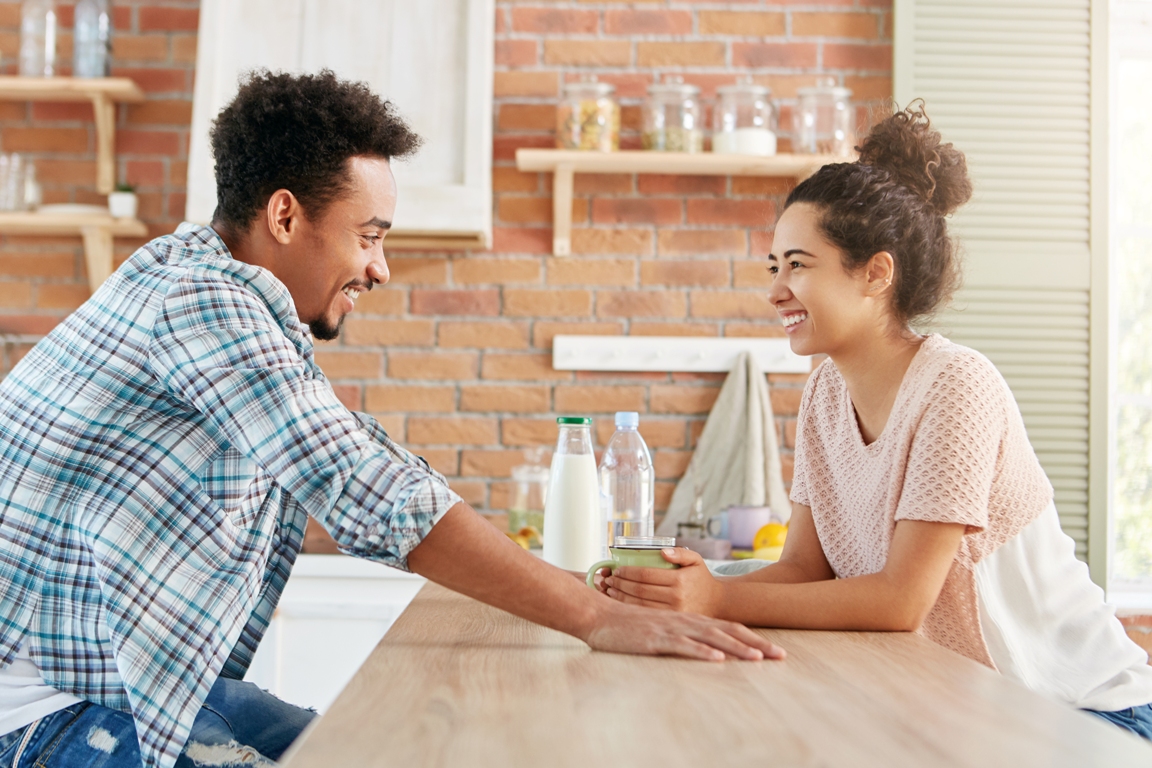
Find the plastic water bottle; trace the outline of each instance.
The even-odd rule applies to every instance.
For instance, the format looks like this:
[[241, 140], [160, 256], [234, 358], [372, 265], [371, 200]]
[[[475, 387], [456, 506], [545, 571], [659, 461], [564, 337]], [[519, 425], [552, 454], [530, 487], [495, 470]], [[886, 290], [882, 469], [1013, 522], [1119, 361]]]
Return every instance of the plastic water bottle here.
[[105, 77], [109, 73], [111, 29], [107, 0], [80, 0], [75, 7], [74, 36], [74, 76], [85, 78]]
[[618, 536], [651, 537], [654, 532], [654, 470], [650, 452], [638, 431], [639, 415], [635, 412], [618, 412], [615, 416], [616, 429], [602, 457], [599, 469], [602, 508], [607, 525], [607, 542], [610, 547]]
[[19, 72], [21, 76], [48, 77], [55, 75], [56, 59], [57, 15], [54, 0], [23, 0], [21, 16], [20, 58]]

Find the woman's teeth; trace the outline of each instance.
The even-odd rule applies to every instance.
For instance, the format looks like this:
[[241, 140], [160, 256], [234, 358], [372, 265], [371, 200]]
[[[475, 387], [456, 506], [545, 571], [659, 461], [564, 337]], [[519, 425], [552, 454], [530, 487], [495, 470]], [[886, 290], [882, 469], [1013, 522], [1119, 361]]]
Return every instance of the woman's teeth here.
[[807, 319], [808, 315], [805, 313], [799, 313], [797, 314], [789, 315], [782, 318], [783, 326], [789, 327], [797, 324]]

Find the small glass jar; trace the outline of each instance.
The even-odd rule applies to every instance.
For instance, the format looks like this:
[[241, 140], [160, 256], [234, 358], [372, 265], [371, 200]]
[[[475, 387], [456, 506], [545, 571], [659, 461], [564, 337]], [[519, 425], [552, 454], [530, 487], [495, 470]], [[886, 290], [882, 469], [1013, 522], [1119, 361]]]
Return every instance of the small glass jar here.
[[854, 155], [855, 133], [855, 114], [851, 100], [852, 90], [837, 85], [834, 77], [824, 77], [819, 79], [815, 87], [802, 88], [798, 90], [798, 103], [793, 115], [793, 152], [807, 154], [822, 154], [848, 157]]
[[696, 86], [685, 84], [681, 78], [671, 78], [662, 83], [655, 83], [648, 86], [648, 95], [643, 108], [643, 123], [642, 146], [644, 150], [676, 152], [698, 153], [703, 150], [704, 133], [701, 123], [699, 97], [700, 89]]
[[743, 82], [717, 88], [719, 100], [714, 112], [712, 152], [720, 154], [734, 154], [768, 156], [776, 154], [777, 111], [770, 98], [770, 89], [750, 82]]
[[508, 511], [508, 528], [511, 533], [517, 533], [526, 528], [534, 528], [537, 535], [542, 539], [544, 527], [544, 512], [550, 473], [549, 468], [542, 465], [543, 449], [536, 448], [529, 451], [527, 457], [528, 463], [513, 467], [511, 473], [514, 486], [512, 501]]
[[557, 129], [556, 146], [561, 149], [586, 150], [609, 152], [619, 150], [620, 120], [620, 108], [614, 97], [615, 89], [613, 85], [591, 81], [582, 81], [564, 85], [564, 94], [557, 110]]

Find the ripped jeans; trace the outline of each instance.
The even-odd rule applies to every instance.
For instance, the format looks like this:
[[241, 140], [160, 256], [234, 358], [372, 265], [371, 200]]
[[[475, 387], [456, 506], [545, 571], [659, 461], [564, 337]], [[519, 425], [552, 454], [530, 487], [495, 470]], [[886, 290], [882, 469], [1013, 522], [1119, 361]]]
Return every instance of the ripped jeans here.
[[[194, 768], [248, 766], [271, 767], [317, 714], [281, 701], [253, 684], [220, 677], [212, 688], [194, 723], [188, 740], [176, 763], [176, 768]], [[0, 737], [0, 768], [62, 768], [66, 766], [84, 766], [94, 768], [138, 768], [142, 765], [134, 722], [130, 714], [86, 702], [82, 702], [57, 711], [26, 727]]]

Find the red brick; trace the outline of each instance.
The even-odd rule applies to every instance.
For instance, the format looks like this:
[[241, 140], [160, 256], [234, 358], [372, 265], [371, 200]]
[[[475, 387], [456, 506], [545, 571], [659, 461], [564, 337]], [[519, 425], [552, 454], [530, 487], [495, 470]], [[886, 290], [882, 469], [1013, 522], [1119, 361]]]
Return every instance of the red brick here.
[[365, 394], [365, 409], [371, 412], [455, 412], [455, 388], [451, 386], [416, 386], [368, 385]]
[[766, 257], [770, 254], [773, 242], [774, 233], [769, 231], [758, 230], [751, 232], [751, 250], [750, 255], [753, 257]]
[[493, 316], [500, 314], [500, 302], [499, 291], [493, 289], [479, 290], [446, 290], [412, 289], [411, 294], [411, 310], [412, 314], [435, 315], [470, 315]]
[[197, 45], [198, 39], [196, 35], [172, 35], [171, 42], [172, 59], [173, 63], [179, 63], [194, 64], [197, 56]]
[[664, 385], [653, 385], [650, 390], [650, 409], [652, 413], [667, 413], [688, 414], [707, 413], [712, 407], [720, 391], [720, 387], [712, 386]]
[[194, 32], [198, 30], [199, 12], [198, 8], [178, 8], [149, 6], [145, 5], [138, 9], [139, 29], [143, 31], [187, 31]]
[[389, 282], [393, 284], [416, 284], [433, 285], [447, 283], [447, 260], [442, 258], [404, 257], [394, 255], [386, 257], [390, 276]]
[[553, 136], [536, 133], [527, 135], [517, 134], [497, 134], [493, 140], [493, 161], [515, 161], [516, 150], [520, 148], [555, 148], [555, 140]]
[[0, 253], [0, 274], [10, 277], [38, 277], [71, 278], [76, 277], [76, 256], [72, 253]]
[[771, 276], [768, 271], [766, 262], [758, 261], [741, 261], [733, 263], [733, 287], [738, 288], [762, 288], [766, 289], [772, 285]]
[[688, 199], [687, 204], [687, 216], [689, 223], [696, 224], [759, 227], [766, 227], [775, 221], [775, 205], [771, 200], [749, 199]]
[[551, 349], [553, 342], [553, 338], [557, 335], [623, 335], [623, 327], [622, 323], [606, 322], [587, 322], [583, 323], [549, 322], [539, 321], [534, 324], [533, 333], [533, 346], [538, 348]]
[[558, 438], [558, 427], [555, 419], [504, 418], [501, 424], [501, 442], [506, 446], [554, 446]]
[[126, 62], [165, 62], [168, 58], [168, 36], [156, 34], [148, 35], [114, 34], [112, 38], [112, 50], [114, 59], [119, 63]]
[[493, 245], [492, 250], [497, 253], [551, 254], [553, 246], [552, 228], [527, 228], [493, 227]]
[[710, 176], [694, 176], [640, 174], [637, 178], [638, 191], [645, 195], [672, 195], [679, 196], [724, 195], [726, 190], [726, 177]]
[[747, 236], [744, 230], [683, 230], [663, 229], [658, 232], [657, 252], [659, 256], [727, 255], [735, 256], [745, 256], [748, 250]]
[[126, 163], [126, 171], [124, 177], [126, 182], [138, 188], [145, 187], [162, 187], [165, 180], [165, 171], [163, 161], [156, 161], [130, 161]]
[[378, 352], [328, 351], [317, 350], [315, 354], [316, 361], [327, 377], [334, 380], [345, 379], [372, 379], [377, 378], [381, 375], [383, 356]]
[[548, 381], [571, 380], [573, 374], [569, 371], [557, 371], [552, 368], [552, 358], [550, 354], [508, 354], [486, 353], [483, 360], [481, 378], [492, 380], [520, 380], [533, 382]]
[[637, 65], [643, 67], [688, 66], [724, 66], [726, 57], [725, 44], [721, 42], [642, 42], [637, 42]]
[[35, 102], [31, 104], [32, 110], [32, 119], [36, 121], [52, 121], [93, 122], [93, 113], [91, 105], [86, 103], [52, 102]]
[[395, 379], [414, 380], [463, 380], [475, 378], [478, 364], [478, 353], [468, 352], [456, 353], [434, 352], [427, 353], [405, 352], [388, 352], [388, 376]]
[[[578, 195], [616, 194], [630, 194], [633, 190], [633, 176], [629, 174], [575, 174], [574, 179], [574, 192]], [[551, 174], [548, 178], [549, 186], [551, 183]]]
[[497, 131], [553, 131], [556, 127], [556, 107], [552, 104], [506, 104], [499, 105], [497, 120]]
[[544, 41], [544, 63], [552, 65], [599, 66], [612, 66], [621, 67], [630, 65], [632, 53], [631, 41], [618, 40], [549, 39]]
[[675, 490], [676, 484], [671, 482], [661, 482], [654, 483], [654, 512], [658, 514], [666, 512], [670, 505], [671, 500]]
[[[26, 309], [33, 307], [32, 284], [27, 282], [18, 282], [2, 281], [0, 285], [0, 307]], [[41, 307], [57, 309], [62, 308], [73, 309], [88, 298], [87, 286], [78, 286], [84, 289], [83, 295], [78, 303], [69, 301], [66, 306], [61, 306], [59, 301], [54, 307], [51, 303], [45, 303], [45, 293], [42, 289], [36, 303]], [[59, 286], [71, 290], [77, 286]], [[57, 286], [47, 285], [41, 288], [52, 288]]]
[[444, 321], [439, 324], [438, 335], [439, 346], [448, 347], [514, 349], [526, 349], [528, 345], [528, 323], [487, 321], [477, 322], [454, 322]]
[[674, 199], [632, 198], [598, 198], [593, 201], [592, 210], [592, 222], [598, 224], [641, 223], [663, 225], [672, 225], [682, 223], [682, 202]]
[[362, 389], [359, 385], [351, 384], [337, 384], [332, 386], [333, 392], [344, 406], [350, 410], [358, 411], [363, 409], [362, 402]]
[[678, 479], [685, 473], [692, 458], [692, 452], [686, 451], [669, 451], [663, 450], [654, 452], [653, 461], [655, 474], [658, 479]]
[[456, 479], [451, 479], [449, 486], [455, 492], [469, 505], [478, 510], [484, 507], [488, 489], [488, 484], [482, 481], [468, 481]]
[[156, 131], [125, 129], [116, 131], [116, 153], [121, 154], [143, 154], [176, 155], [181, 154], [182, 144], [180, 134], [174, 131]]
[[699, 33], [703, 35], [731, 35], [745, 37], [754, 36], [758, 37], [781, 36], [785, 35], [785, 13], [775, 12], [714, 11], [700, 10], [699, 15]]
[[[90, 185], [94, 183], [96, 174], [96, 164], [94, 160], [58, 160], [37, 158], [36, 163], [37, 177], [41, 184]], [[129, 167], [129, 175], [132, 169], [130, 162]]]
[[371, 291], [363, 294], [356, 300], [357, 313], [376, 315], [398, 315], [403, 313], [406, 303], [407, 293], [400, 290], [381, 288], [375, 288]]
[[508, 66], [519, 67], [536, 65], [538, 58], [538, 44], [536, 40], [529, 40], [518, 39], [514, 40], [495, 40], [495, 65], [500, 66]]
[[504, 314], [510, 316], [539, 317], [575, 317], [591, 315], [592, 299], [591, 292], [584, 290], [525, 289], [505, 289], [504, 294]]
[[[646, 97], [648, 85], [653, 82], [653, 75], [647, 72], [606, 72], [597, 74], [597, 81], [613, 85], [616, 89], [615, 98], [622, 100], [634, 99], [638, 100]], [[577, 82], [584, 76], [580, 73], [573, 71], [568, 73], [565, 79], [566, 82]]]
[[113, 76], [131, 78], [143, 90], [147, 93], [155, 93], [190, 92], [190, 73], [188, 69], [148, 68], [122, 67], [115, 66], [111, 68]]
[[0, 333], [16, 335], [45, 335], [55, 328], [62, 318], [54, 316], [32, 315], [5, 315], [0, 315]]
[[544, 33], [593, 34], [598, 31], [598, 12], [591, 10], [578, 10], [525, 7], [513, 7], [511, 13], [512, 29], [517, 32]]
[[770, 303], [766, 292], [693, 291], [691, 295], [691, 316], [706, 318], [760, 319], [775, 319], [779, 316]]
[[[665, 448], [682, 448], [685, 444], [686, 431], [684, 421], [680, 419], [670, 419], [665, 417], [655, 418], [646, 415], [641, 418], [639, 429], [641, 435], [650, 449]], [[615, 430], [614, 419], [595, 419], [594, 431], [598, 446], [606, 446]]]
[[88, 128], [6, 127], [2, 135], [3, 150], [7, 152], [56, 152], [83, 153], [89, 151]]
[[713, 323], [661, 322], [644, 322], [632, 321], [629, 330], [629, 335], [636, 336], [682, 336], [715, 337], [719, 335], [719, 326]]
[[779, 416], [797, 416], [803, 391], [803, 388], [787, 388], [773, 387], [770, 391], [771, 402], [774, 415]]
[[605, 14], [605, 33], [616, 35], [639, 35], [648, 34], [671, 35], [687, 35], [692, 33], [692, 15], [690, 11], [659, 10], [607, 10]]
[[465, 450], [461, 452], [460, 472], [461, 476], [509, 478], [512, 468], [525, 463], [525, 456], [522, 450]]
[[0, 27], [12, 28], [19, 29], [21, 17], [21, 3], [17, 2], [9, 2], [5, 3], [0, 3]]
[[503, 258], [469, 257], [453, 261], [453, 280], [456, 284], [465, 285], [491, 284], [502, 285], [512, 283], [539, 283], [541, 275], [541, 265], [539, 259], [529, 258]]
[[19, 120], [26, 120], [28, 117], [28, 110], [33, 105], [23, 102], [0, 102], [0, 120], [10, 121]]
[[[769, 67], [786, 68], [812, 68], [817, 66], [817, 45], [812, 43], [760, 43], [734, 42], [732, 46], [732, 65], [736, 67], [759, 68]], [[825, 67], [829, 66], [825, 60]]]
[[597, 297], [597, 317], [682, 317], [686, 315], [684, 293], [679, 291], [600, 291]]
[[823, 60], [825, 68], [852, 70], [891, 71], [893, 65], [892, 54], [892, 46], [888, 44], [869, 45], [865, 44], [831, 43], [823, 43]]
[[[497, 205], [497, 217], [503, 222], [523, 224], [528, 223], [552, 223], [553, 217], [553, 202], [551, 198], [510, 196], [504, 195], [499, 198]], [[573, 200], [572, 213], [572, 221], [577, 222], [587, 221], [588, 200], [578, 198]]]
[[445, 445], [454, 447], [469, 445], [492, 445], [498, 442], [497, 420], [493, 418], [454, 416], [452, 417], [409, 417], [408, 422], [408, 442], [414, 445]]
[[540, 174], [535, 172], [529, 173], [518, 171], [515, 167], [497, 166], [493, 168], [492, 183], [494, 192], [524, 192], [533, 193], [538, 191], [540, 187]]
[[732, 177], [732, 195], [779, 196], [786, 196], [795, 186], [794, 180], [782, 177], [760, 176], [747, 176], [743, 177]]
[[792, 36], [797, 37], [845, 38], [859, 38], [872, 39], [878, 37], [880, 29], [878, 14], [867, 12], [795, 12], [791, 13], [792, 27]]
[[611, 254], [645, 256], [652, 254], [652, 231], [645, 229], [619, 229], [577, 228], [572, 230], [572, 253], [577, 254]]
[[731, 279], [729, 273], [729, 261], [695, 261], [645, 261], [641, 263], [641, 284], [647, 286], [709, 286], [714, 287], [729, 286]]
[[433, 469], [447, 476], [459, 475], [460, 459], [460, 451], [454, 448], [441, 449], [429, 448], [422, 448], [419, 454], [426, 460]]
[[521, 413], [546, 412], [551, 409], [550, 387], [546, 386], [534, 386], [475, 385], [461, 387], [460, 398], [460, 411]]
[[192, 100], [181, 99], [169, 100], [154, 100], [127, 106], [127, 120], [129, 124], [140, 125], [147, 124], [189, 126], [192, 119]]
[[596, 259], [571, 258], [549, 260], [547, 282], [551, 285], [574, 285], [631, 287], [636, 286], [635, 261], [631, 259]]
[[554, 410], [560, 412], [604, 413], [619, 411], [644, 411], [644, 388], [639, 386], [599, 386], [577, 385], [568, 386], [557, 385], [554, 392]]
[[853, 91], [853, 101], [889, 100], [892, 98], [893, 88], [891, 76], [863, 76], [849, 75], [844, 78], [844, 85]]
[[435, 342], [433, 322], [429, 320], [382, 320], [352, 317], [345, 320], [344, 338], [346, 343], [354, 345], [418, 346], [431, 346]]

